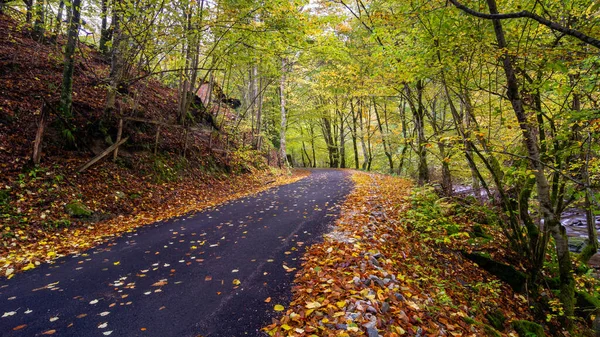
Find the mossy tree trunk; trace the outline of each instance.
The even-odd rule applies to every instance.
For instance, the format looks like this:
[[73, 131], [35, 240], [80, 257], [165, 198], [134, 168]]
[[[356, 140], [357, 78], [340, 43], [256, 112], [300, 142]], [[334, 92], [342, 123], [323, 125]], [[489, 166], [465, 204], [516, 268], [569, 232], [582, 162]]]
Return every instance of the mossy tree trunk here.
[[[560, 285], [560, 299], [563, 305], [564, 313], [567, 323], [570, 323], [568, 318], [573, 316], [574, 310], [574, 280], [572, 272], [570, 253], [565, 228], [560, 224], [559, 217], [554, 213], [550, 195], [550, 186], [545, 174], [538, 146], [538, 139], [527, 117], [525, 110], [512, 60], [508, 53], [504, 53], [501, 57], [502, 64], [507, 80], [507, 95], [520, 126], [528, 156], [529, 162], [536, 180], [537, 190], [537, 196], [544, 221], [544, 227], [554, 239], [559, 267]], [[499, 50], [505, 50], [507, 46], [503, 28], [500, 20], [492, 20]], [[491, 14], [498, 14], [496, 0], [486, 0]]]

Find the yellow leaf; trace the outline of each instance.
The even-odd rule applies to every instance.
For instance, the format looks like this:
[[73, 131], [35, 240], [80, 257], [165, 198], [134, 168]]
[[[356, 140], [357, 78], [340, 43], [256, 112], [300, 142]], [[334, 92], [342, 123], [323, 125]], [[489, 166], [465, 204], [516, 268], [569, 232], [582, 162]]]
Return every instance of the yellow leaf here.
[[315, 301], [316, 302], [307, 302], [306, 307], [306, 308], [311, 309], [315, 309], [321, 307], [321, 304], [320, 303]]
[[25, 271], [35, 268], [35, 265], [34, 264], [30, 262], [30, 263], [21, 269], [24, 271]]
[[274, 306], [274, 310], [278, 312], [280, 312], [284, 310], [285, 309], [284, 306], [283, 306], [279, 304], [278, 304]]
[[241, 281], [237, 279], [234, 279], [232, 283], [235, 285], [236, 285], [236, 286], [241, 284]]

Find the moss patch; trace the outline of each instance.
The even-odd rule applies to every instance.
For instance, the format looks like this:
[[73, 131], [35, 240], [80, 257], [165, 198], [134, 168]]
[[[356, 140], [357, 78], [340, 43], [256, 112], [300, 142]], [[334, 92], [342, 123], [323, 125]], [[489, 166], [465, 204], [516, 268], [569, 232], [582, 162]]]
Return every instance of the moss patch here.
[[513, 267], [496, 261], [488, 257], [478, 253], [471, 253], [463, 252], [463, 255], [470, 260], [478, 264], [480, 267], [494, 275], [511, 286], [515, 291], [520, 292], [524, 291], [524, 286], [527, 279], [527, 276]]
[[92, 215], [92, 211], [79, 201], [72, 201], [65, 206], [65, 210], [68, 215], [72, 217], [79, 218], [86, 218]]
[[542, 326], [536, 323], [525, 320], [516, 320], [511, 323], [512, 327], [513, 327], [520, 337], [546, 337], [544, 330]]

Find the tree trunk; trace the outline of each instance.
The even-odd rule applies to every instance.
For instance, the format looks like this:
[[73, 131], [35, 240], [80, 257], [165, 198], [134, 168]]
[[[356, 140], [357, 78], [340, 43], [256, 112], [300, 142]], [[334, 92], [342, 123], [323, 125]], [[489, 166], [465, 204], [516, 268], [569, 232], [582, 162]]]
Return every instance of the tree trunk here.
[[34, 9], [35, 20], [34, 23], [34, 32], [37, 37], [41, 39], [43, 37], [45, 30], [45, 8], [46, 4], [44, 0], [39, 0], [35, 2]]
[[100, 34], [99, 49], [101, 53], [106, 54], [108, 50], [107, 44], [109, 40], [109, 31], [107, 26], [108, 4], [107, 5], [108, 0], [101, 0], [101, 27]]
[[339, 133], [339, 137], [340, 141], [339, 145], [340, 167], [341, 168], [346, 168], [345, 144], [344, 124], [344, 120], [343, 115], [341, 111], [337, 110], [340, 122]]
[[32, 20], [33, 16], [33, 10], [34, 0], [24, 0], [24, 1], [26, 8], [26, 23], [30, 24]]
[[362, 113], [363, 111], [363, 107], [362, 102], [360, 99], [358, 102], [358, 111], [357, 115], [359, 120], [360, 134], [360, 140], [364, 159], [362, 167], [362, 170], [367, 170], [368, 167], [370, 167], [369, 158], [369, 151], [368, 151], [364, 137], [364, 133], [365, 133]]
[[48, 108], [46, 107], [46, 103], [43, 103], [41, 110], [41, 113], [39, 121], [33, 148], [32, 160], [35, 165], [39, 164], [41, 160], [42, 149], [43, 143], [43, 138], [48, 117]]
[[350, 101], [351, 111], [353, 123], [351, 128], [352, 136], [352, 140], [354, 157], [355, 169], [359, 170], [359, 159], [357, 141], [357, 118], [352, 99]]
[[65, 119], [70, 119], [72, 116], [72, 94], [73, 78], [75, 59], [75, 50], [78, 40], [78, 36], [80, 20], [80, 10], [81, 0], [73, 0], [70, 7], [69, 23], [67, 44], [65, 48], [63, 76], [62, 83], [60, 103], [60, 112]]
[[283, 167], [287, 165], [286, 140], [286, 129], [287, 125], [286, 106], [285, 94], [286, 74], [286, 59], [282, 57], [281, 62], [281, 73], [279, 93], [280, 95], [280, 113], [281, 117], [280, 132], [280, 142], [279, 157], [280, 161], [279, 166]]
[[[537, 196], [544, 221], [544, 226], [554, 238], [559, 268], [560, 284], [560, 292], [559, 297], [563, 305], [565, 321], [570, 325], [570, 318], [574, 313], [574, 280], [572, 272], [570, 253], [565, 229], [560, 222], [560, 217], [554, 213], [550, 196], [550, 187], [543, 168], [538, 147], [538, 139], [527, 118], [512, 60], [506, 51], [501, 58], [507, 81], [507, 96], [510, 101], [520, 126], [529, 158], [529, 162], [536, 180], [537, 188]], [[505, 50], [507, 46], [503, 29], [500, 20], [492, 20], [499, 50]], [[498, 14], [496, 0], [486, 0], [491, 14]]]
[[113, 36], [111, 56], [111, 64], [109, 78], [109, 86], [107, 91], [107, 95], [105, 111], [105, 117], [107, 117], [114, 112], [116, 105], [116, 97], [123, 75], [123, 52], [122, 47], [123, 33], [120, 26], [120, 21], [123, 17], [120, 17], [120, 11], [118, 8], [120, 0], [115, 0], [113, 7], [113, 16], [112, 20], [113, 32]]
[[394, 172], [394, 168], [392, 155], [388, 147], [386, 140], [386, 133], [383, 128], [379, 112], [378, 113], [377, 104], [374, 98], [372, 99], [375, 114], [381, 136], [384, 149], [384, 152], [388, 160], [390, 170], [390, 174]]
[[63, 13], [65, 5], [64, 0], [60, 0], [59, 4], [54, 32], [56, 34], [60, 34], [62, 25], [62, 21]]

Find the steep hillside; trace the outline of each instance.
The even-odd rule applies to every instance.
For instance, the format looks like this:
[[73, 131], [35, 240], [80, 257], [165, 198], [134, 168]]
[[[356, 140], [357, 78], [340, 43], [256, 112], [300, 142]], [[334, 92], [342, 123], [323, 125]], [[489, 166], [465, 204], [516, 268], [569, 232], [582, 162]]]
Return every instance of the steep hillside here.
[[[8, 16], [0, 16], [0, 88], [0, 248], [0, 268], [11, 272], [56, 255], [92, 245], [106, 235], [113, 235], [153, 220], [187, 212], [224, 200], [239, 192], [250, 193], [277, 181], [279, 172], [268, 168], [264, 157], [253, 151], [241, 149], [226, 133], [202, 125], [187, 134], [175, 124], [177, 106], [176, 91], [150, 79], [137, 81], [119, 98], [117, 115], [162, 123], [157, 143], [157, 124], [125, 120], [122, 137], [129, 140], [120, 148], [117, 159], [112, 161], [112, 154], [102, 159], [83, 173], [77, 172], [80, 167], [115, 141], [117, 132], [118, 118], [114, 115], [104, 116], [108, 62], [92, 48], [81, 44], [77, 53], [74, 81], [74, 120], [70, 129], [65, 132], [64, 124], [54, 112], [60, 93], [62, 70], [62, 40], [41, 43], [33, 39], [29, 27], [19, 25]], [[43, 153], [40, 165], [32, 165], [31, 158], [38, 122], [44, 105], [50, 112], [43, 143]]]

